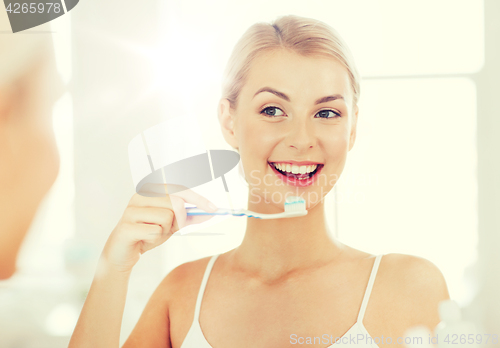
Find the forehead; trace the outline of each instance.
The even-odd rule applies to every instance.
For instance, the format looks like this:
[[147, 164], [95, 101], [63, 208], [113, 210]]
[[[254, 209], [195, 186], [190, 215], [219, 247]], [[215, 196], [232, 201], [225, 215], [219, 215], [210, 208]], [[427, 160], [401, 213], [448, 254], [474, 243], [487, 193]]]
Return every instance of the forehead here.
[[254, 93], [262, 87], [269, 87], [274, 88], [288, 95], [292, 101], [300, 99], [305, 100], [316, 100], [321, 97], [334, 94], [341, 94], [346, 98], [346, 102], [352, 99], [352, 95], [348, 73], [346, 68], [334, 58], [326, 57], [308, 57], [289, 50], [281, 49], [273, 51], [262, 53], [253, 60], [248, 73], [245, 84], [242, 89], [241, 94], [242, 98], [252, 98]]

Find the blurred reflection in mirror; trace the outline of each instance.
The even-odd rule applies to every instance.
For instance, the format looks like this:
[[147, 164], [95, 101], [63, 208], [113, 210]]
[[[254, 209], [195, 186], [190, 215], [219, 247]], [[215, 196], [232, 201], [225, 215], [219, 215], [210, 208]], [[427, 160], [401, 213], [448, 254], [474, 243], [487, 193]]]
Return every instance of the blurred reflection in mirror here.
[[10, 278], [16, 271], [16, 259], [23, 240], [31, 224], [40, 203], [56, 179], [59, 168], [59, 159], [52, 126], [52, 108], [54, 103], [63, 92], [62, 83], [56, 71], [53, 46], [48, 23], [24, 32], [13, 34], [6, 13], [0, 12], [0, 279]]

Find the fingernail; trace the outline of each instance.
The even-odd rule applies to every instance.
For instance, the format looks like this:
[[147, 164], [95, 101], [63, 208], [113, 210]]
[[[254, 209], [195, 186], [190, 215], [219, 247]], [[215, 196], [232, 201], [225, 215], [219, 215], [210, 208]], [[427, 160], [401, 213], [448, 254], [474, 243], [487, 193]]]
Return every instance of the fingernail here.
[[216, 205], [211, 202], [208, 203], [209, 208], [213, 209], [211, 210], [215, 210], [219, 209], [215, 206]]

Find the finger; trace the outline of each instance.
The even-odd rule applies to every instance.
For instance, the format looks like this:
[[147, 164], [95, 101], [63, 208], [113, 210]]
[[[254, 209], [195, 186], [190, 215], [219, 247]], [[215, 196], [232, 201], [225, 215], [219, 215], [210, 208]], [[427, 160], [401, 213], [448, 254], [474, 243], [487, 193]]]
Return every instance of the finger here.
[[[186, 212], [185, 206], [183, 200], [179, 199], [180, 200], [174, 200], [175, 217], [178, 223], [178, 228], [181, 229], [189, 225], [202, 223], [212, 218], [214, 215], [198, 215], [188, 216]], [[179, 230], [177, 229], [174, 231], [176, 232]]]
[[184, 186], [169, 184], [148, 184], [149, 191], [154, 191], [157, 195], [153, 197], [146, 197], [140, 194], [135, 194], [132, 199], [133, 201], [133, 205], [147, 205], [152, 204], [164, 207], [169, 207], [168, 204], [169, 203], [168, 196], [173, 197], [178, 197], [189, 203], [194, 204], [199, 208], [209, 212], [213, 212], [218, 208], [206, 198], [191, 190]]
[[182, 191], [172, 194], [172, 196], [176, 196], [182, 198], [185, 202], [190, 203], [195, 205], [199, 208], [207, 212], [215, 212], [217, 209], [216, 205], [206, 198], [191, 190], [187, 189], [187, 190]]
[[[148, 184], [149, 189], [158, 193], [162, 191], [166, 192], [164, 197], [159, 197], [159, 194], [155, 197], [147, 197], [140, 194], [135, 194], [132, 198], [129, 206], [156, 207], [171, 209], [174, 213], [174, 217], [171, 232], [174, 233], [186, 226], [192, 224], [197, 224], [206, 221], [211, 218], [210, 216], [194, 217], [188, 217], [186, 213], [185, 206], [186, 202], [197, 205], [199, 208], [208, 212], [213, 212], [217, 210], [216, 206], [206, 198], [183, 186], [178, 185], [152, 184]], [[169, 190], [176, 193], [170, 194], [166, 194]], [[150, 221], [156, 221], [151, 216]]]
[[[134, 194], [129, 203], [129, 207], [135, 206], [136, 207], [152, 207], [168, 209], [173, 211], [176, 216], [173, 221], [173, 227], [176, 232], [179, 229], [178, 220], [183, 220], [182, 216], [178, 216], [179, 213], [182, 213], [175, 207], [184, 206], [184, 202], [181, 197], [176, 197], [166, 194], [162, 197], [146, 197], [136, 193]], [[160, 186], [165, 186], [164, 184]]]
[[153, 206], [131, 206], [127, 207], [129, 218], [132, 222], [139, 223], [152, 223], [160, 225], [168, 232], [174, 233], [184, 226], [187, 215], [184, 206], [185, 202], [181, 198], [177, 197], [167, 196], [168, 201], [166, 205], [170, 208], [165, 208]]
[[172, 236], [171, 232], [170, 234], [162, 234], [164, 235], [157, 237], [159, 238], [152, 238], [148, 241], [143, 241], [141, 242], [142, 244], [140, 248], [141, 250], [141, 254], [152, 249], [157, 247], [161, 245]]
[[162, 244], [172, 236], [171, 232], [162, 228], [161, 226], [152, 224], [136, 224], [131, 228], [132, 242], [135, 243], [141, 243], [140, 248], [141, 254], [158, 246]]
[[128, 206], [132, 206], [155, 207], [172, 209], [171, 196], [165, 193], [162, 197], [147, 197], [136, 193], [134, 194], [129, 202]]
[[184, 227], [187, 216], [187, 214], [185, 208], [185, 202], [181, 198], [173, 196], [171, 196], [173, 205], [174, 213], [175, 216], [174, 221], [175, 223], [173, 227], [175, 229], [172, 231], [176, 232], [180, 229]]
[[150, 207], [134, 206], [130, 206], [126, 208], [124, 216], [124, 220], [128, 222], [135, 223], [149, 223], [164, 226], [162, 227], [170, 229], [173, 221], [174, 216], [174, 212], [170, 209], [166, 208]]
[[[160, 227], [161, 228], [147, 228], [145, 229], [142, 237], [142, 241], [148, 244], [151, 244], [156, 245], [162, 238], [164, 236], [167, 234], [164, 229]], [[152, 225], [144, 224], [148, 226], [158, 226], [156, 225]], [[146, 229], [150, 230], [146, 232]]]
[[142, 241], [148, 243], [153, 243], [159, 239], [160, 239], [164, 232], [162, 227], [158, 225], [154, 224], [135, 224], [133, 225], [129, 225], [128, 230], [129, 235], [132, 242], [138, 242]]

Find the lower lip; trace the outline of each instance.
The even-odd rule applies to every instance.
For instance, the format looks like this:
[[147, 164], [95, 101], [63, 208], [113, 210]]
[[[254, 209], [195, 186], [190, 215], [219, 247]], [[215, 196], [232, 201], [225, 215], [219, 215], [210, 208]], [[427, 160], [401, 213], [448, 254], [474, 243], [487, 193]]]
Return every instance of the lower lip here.
[[316, 178], [323, 168], [323, 166], [317, 170], [315, 174], [311, 177], [307, 179], [301, 180], [289, 177], [282, 174], [278, 171], [276, 169], [272, 164], [269, 164], [269, 165], [277, 176], [287, 184], [290, 185], [300, 187], [304, 187], [312, 185], [316, 179]]

